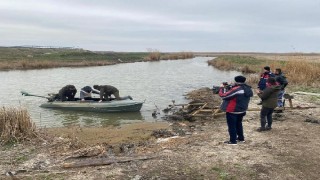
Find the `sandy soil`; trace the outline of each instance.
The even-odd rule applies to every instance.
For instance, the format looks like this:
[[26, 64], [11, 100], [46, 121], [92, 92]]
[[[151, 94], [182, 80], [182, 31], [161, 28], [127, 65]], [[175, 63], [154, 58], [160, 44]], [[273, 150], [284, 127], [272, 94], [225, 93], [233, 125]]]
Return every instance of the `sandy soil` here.
[[[104, 130], [92, 132], [91, 130], [82, 130], [83, 132], [98, 133], [97, 138], [72, 134], [76, 130], [59, 133], [48, 132], [40, 141], [12, 146], [1, 147], [0, 179], [11, 179], [11, 177], [4, 175], [10, 171], [14, 174], [14, 178], [25, 179], [157, 179], [296, 179], [318, 179], [320, 166], [320, 110], [319, 105], [308, 102], [310, 98], [304, 95], [295, 95], [294, 106], [318, 106], [314, 109], [292, 110], [286, 110], [282, 113], [274, 114], [274, 123], [272, 131], [260, 132], [255, 131], [259, 126], [259, 112], [253, 111], [246, 114], [244, 121], [244, 126], [246, 142], [233, 146], [222, 143], [228, 139], [226, 122], [224, 117], [212, 118], [197, 118], [195, 122], [183, 121], [155, 124], [135, 125], [117, 129]], [[139, 157], [146, 156], [151, 158], [146, 160], [135, 160], [123, 163], [113, 163], [109, 165], [75, 168], [62, 168], [63, 164], [67, 162], [78, 162], [100, 158], [125, 157]], [[219, 98], [212, 95], [210, 89], [201, 89], [188, 97], [214, 102], [213, 106], [219, 103]], [[249, 107], [257, 107], [258, 98], [254, 97]], [[81, 128], [76, 131], [81, 133]], [[118, 139], [113, 141], [109, 139]]]

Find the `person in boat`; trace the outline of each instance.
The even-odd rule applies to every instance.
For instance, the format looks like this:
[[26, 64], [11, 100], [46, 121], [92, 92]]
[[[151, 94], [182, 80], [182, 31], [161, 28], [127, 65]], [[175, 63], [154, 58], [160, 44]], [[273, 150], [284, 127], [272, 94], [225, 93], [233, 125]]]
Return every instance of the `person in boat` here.
[[74, 85], [67, 85], [60, 90], [58, 95], [59, 99], [59, 100], [64, 101], [73, 101], [76, 99], [74, 98], [76, 93], [77, 93], [77, 90]]
[[96, 94], [100, 94], [100, 92], [99, 91], [94, 89], [89, 86], [87, 86], [83, 87], [80, 91], [80, 97], [81, 101], [90, 100], [92, 100], [92, 93]]
[[100, 91], [100, 101], [98, 102], [104, 101], [102, 100], [108, 101], [112, 100], [111, 95], [114, 95], [115, 99], [118, 100], [124, 100], [128, 99], [132, 100], [132, 97], [130, 96], [120, 97], [119, 92], [119, 91], [116, 87], [109, 85], [94, 85], [93, 88]]

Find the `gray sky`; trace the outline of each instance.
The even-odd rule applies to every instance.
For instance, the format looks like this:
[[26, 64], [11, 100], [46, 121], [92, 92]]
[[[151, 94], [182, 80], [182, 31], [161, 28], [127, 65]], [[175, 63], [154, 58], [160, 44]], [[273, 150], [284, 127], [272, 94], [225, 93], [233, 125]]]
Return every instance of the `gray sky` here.
[[156, 0], [60, 0], [0, 0], [0, 46], [28, 45], [59, 46], [78, 47], [91, 50], [116, 51], [146, 51], [148, 47], [162, 51], [212, 51], [216, 52], [225, 51], [278, 52], [320, 52], [320, 1], [314, 0]]

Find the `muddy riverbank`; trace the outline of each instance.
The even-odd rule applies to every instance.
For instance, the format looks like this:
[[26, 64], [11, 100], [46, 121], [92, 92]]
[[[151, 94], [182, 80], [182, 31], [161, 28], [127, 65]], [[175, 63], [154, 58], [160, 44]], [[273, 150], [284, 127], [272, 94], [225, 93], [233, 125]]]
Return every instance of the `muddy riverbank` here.
[[[230, 146], [223, 143], [228, 137], [226, 122], [224, 117], [214, 118], [210, 117], [204, 118], [197, 118], [195, 122], [183, 121], [171, 122], [158, 124], [154, 123], [142, 125], [130, 125], [97, 131], [92, 131], [74, 127], [62, 133], [56, 130], [51, 129], [37, 141], [11, 146], [1, 147], [1, 162], [0, 167], [1, 179], [10, 178], [4, 174], [12, 171], [18, 179], [316, 179], [319, 175], [320, 148], [319, 123], [320, 112], [319, 105], [309, 102], [309, 96], [301, 95], [295, 95], [294, 106], [318, 106], [314, 109], [287, 110], [282, 113], [274, 115], [274, 125], [272, 130], [263, 133], [255, 131], [259, 125], [259, 112], [248, 112], [244, 120], [244, 126], [246, 142], [235, 146]], [[98, 158], [102, 159], [118, 158], [108, 165], [96, 166], [88, 166], [77, 168], [62, 168], [65, 163], [93, 161]], [[192, 97], [208, 99], [213, 98], [213, 102], [219, 100], [215, 97], [208, 97], [210, 89], [203, 89], [193, 93]], [[94, 141], [86, 136], [80, 136], [81, 132], [92, 134], [97, 133], [97, 137]], [[255, 96], [251, 102], [249, 107], [257, 107], [258, 98]], [[133, 159], [123, 163], [117, 160], [121, 157], [129, 157]], [[149, 157], [144, 160], [134, 160], [140, 157]], [[114, 137], [122, 137], [115, 141], [110, 141], [118, 138]]]

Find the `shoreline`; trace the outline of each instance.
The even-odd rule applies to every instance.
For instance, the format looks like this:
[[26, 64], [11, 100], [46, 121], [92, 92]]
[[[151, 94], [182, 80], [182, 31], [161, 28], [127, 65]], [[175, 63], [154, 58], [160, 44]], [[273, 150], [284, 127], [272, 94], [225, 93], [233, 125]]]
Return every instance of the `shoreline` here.
[[[243, 121], [246, 142], [233, 147], [223, 143], [228, 137], [227, 127], [224, 116], [215, 118], [209, 117], [199, 117], [194, 121], [176, 121], [166, 122], [158, 126], [153, 123], [130, 124], [119, 127], [91, 129], [77, 127], [63, 128], [65, 133], [60, 133], [55, 129], [50, 129], [50, 132], [45, 131], [46, 136], [42, 139], [24, 143], [9, 147], [2, 147], [0, 169], [2, 179], [8, 171], [16, 172], [15, 177], [23, 179], [31, 178], [36, 179], [81, 179], [94, 178], [99, 179], [103, 178], [110, 179], [131, 179], [135, 177], [146, 179], [164, 178], [169, 179], [236, 179], [240, 177], [246, 179], [273, 179], [277, 178], [288, 179], [312, 179], [319, 176], [319, 164], [320, 156], [316, 156], [320, 149], [318, 145], [320, 136], [315, 136], [319, 131], [319, 121], [306, 121], [310, 119], [317, 119], [320, 115], [320, 108], [284, 112], [275, 116], [272, 130], [262, 133], [255, 131], [259, 124], [259, 112], [248, 112]], [[150, 157], [146, 160], [136, 160], [123, 163], [113, 163], [109, 165], [86, 166], [75, 168], [64, 168], [68, 165], [76, 165], [84, 161], [90, 164], [96, 159], [102, 159], [112, 157], [114, 161], [123, 158], [131, 158]], [[190, 92], [190, 100], [202, 99], [219, 103], [218, 95], [212, 95], [211, 89], [207, 88]], [[313, 106], [313, 103], [307, 102], [304, 95], [297, 95], [294, 101], [294, 106]], [[250, 103], [250, 107], [257, 107], [258, 98], [255, 94]], [[90, 133], [90, 138], [85, 135]], [[85, 134], [79, 136], [79, 132]], [[54, 136], [49, 136], [52, 132]]]

